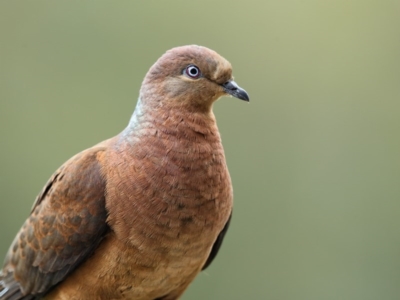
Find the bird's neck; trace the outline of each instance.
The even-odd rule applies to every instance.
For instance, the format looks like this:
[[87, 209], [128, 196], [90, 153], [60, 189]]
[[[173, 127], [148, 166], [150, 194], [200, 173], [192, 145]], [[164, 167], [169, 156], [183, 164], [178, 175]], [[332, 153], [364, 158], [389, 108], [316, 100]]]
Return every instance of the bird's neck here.
[[139, 138], [151, 135], [166, 136], [171, 140], [177, 139], [191, 141], [206, 140], [211, 143], [220, 143], [220, 137], [216, 123], [215, 117], [211, 109], [208, 111], [193, 111], [182, 109], [182, 107], [174, 107], [158, 106], [154, 107], [145, 106], [139, 98], [134, 112], [127, 127], [122, 134], [127, 141], [133, 143]]

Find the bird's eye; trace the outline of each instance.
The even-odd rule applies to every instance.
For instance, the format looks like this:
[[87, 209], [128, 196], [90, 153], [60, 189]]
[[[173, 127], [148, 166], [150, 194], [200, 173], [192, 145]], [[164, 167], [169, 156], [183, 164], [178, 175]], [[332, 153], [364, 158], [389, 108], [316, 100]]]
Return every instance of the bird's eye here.
[[198, 67], [194, 65], [189, 65], [184, 71], [186, 75], [190, 77], [195, 79], [200, 77], [201, 73]]

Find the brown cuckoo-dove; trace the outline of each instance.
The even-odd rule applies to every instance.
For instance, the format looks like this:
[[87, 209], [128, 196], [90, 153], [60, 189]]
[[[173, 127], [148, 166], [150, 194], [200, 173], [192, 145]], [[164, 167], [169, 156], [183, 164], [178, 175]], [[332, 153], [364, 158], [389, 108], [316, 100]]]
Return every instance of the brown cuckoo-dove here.
[[225, 94], [248, 101], [248, 94], [233, 81], [231, 65], [227, 60], [208, 48], [192, 45], [170, 49], [150, 68], [141, 86], [139, 100], [128, 126], [119, 134], [72, 157], [55, 172], [37, 198], [30, 214], [12, 243], [0, 274], [0, 299], [47, 299], [80, 300], [99, 299], [170, 300], [179, 298], [198, 273], [208, 267], [216, 256], [228, 227], [232, 211], [232, 188], [220, 136], [212, 109], [213, 102]]

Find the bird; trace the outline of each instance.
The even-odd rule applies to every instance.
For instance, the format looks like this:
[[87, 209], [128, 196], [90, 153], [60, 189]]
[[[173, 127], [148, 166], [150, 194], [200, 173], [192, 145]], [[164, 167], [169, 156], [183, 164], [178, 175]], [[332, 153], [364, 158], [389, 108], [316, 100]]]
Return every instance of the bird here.
[[233, 80], [231, 64], [216, 52], [203, 46], [188, 45], [169, 49], [151, 66], [142, 83], [137, 104], [128, 124], [119, 134], [77, 154], [67, 161], [53, 174], [37, 197], [29, 216], [11, 244], [0, 273], [0, 300], [109, 299], [164, 300], [179, 299], [197, 275], [208, 267], [216, 257], [229, 226], [233, 207], [233, 190], [220, 135], [212, 108], [214, 102], [223, 96], [229, 96], [249, 102], [249, 94]]

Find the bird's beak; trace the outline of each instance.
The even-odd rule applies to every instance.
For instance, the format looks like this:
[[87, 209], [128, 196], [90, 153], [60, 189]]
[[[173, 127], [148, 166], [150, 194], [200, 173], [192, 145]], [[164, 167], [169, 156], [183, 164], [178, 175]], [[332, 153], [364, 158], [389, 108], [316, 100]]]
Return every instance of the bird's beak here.
[[223, 84], [224, 91], [228, 94], [239, 99], [249, 102], [249, 97], [247, 93], [244, 89], [240, 88], [236, 82], [232, 80], [230, 80]]

